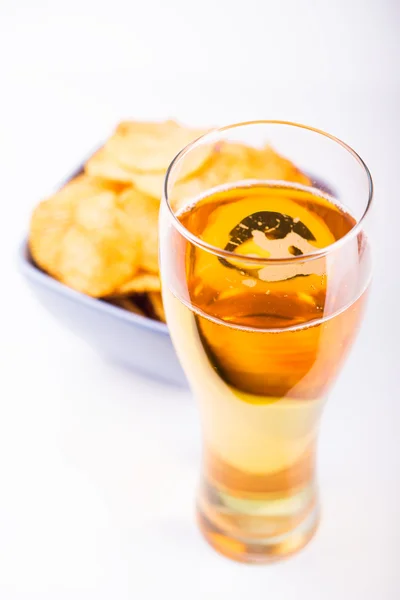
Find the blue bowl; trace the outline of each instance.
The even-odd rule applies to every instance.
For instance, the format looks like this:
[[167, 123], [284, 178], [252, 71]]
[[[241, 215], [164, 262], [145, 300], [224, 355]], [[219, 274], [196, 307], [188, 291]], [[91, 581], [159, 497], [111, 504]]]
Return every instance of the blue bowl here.
[[44, 306], [70, 329], [96, 349], [103, 356], [152, 377], [180, 385], [188, 385], [171, 342], [167, 326], [163, 323], [130, 312], [101, 300], [89, 297], [65, 286], [42, 271], [32, 262], [27, 241], [23, 241], [18, 256], [20, 270], [40, 302]]

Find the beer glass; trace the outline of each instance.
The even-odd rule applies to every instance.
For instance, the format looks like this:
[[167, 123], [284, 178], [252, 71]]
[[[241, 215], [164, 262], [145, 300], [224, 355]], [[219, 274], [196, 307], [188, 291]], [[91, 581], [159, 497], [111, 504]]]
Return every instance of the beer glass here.
[[[296, 552], [310, 540], [318, 526], [319, 508], [315, 463], [320, 416], [327, 397], [357, 334], [363, 314], [371, 273], [371, 264], [368, 225], [372, 194], [372, 180], [364, 161], [347, 145], [327, 133], [292, 122], [262, 121], [236, 124], [210, 132], [183, 149], [173, 161], [167, 172], [160, 216], [160, 258], [164, 307], [172, 340], [200, 410], [203, 442], [203, 462], [197, 502], [198, 523], [204, 536], [214, 548], [228, 557], [245, 562], [267, 562]], [[190, 173], [192, 164], [201, 164], [197, 173]]]

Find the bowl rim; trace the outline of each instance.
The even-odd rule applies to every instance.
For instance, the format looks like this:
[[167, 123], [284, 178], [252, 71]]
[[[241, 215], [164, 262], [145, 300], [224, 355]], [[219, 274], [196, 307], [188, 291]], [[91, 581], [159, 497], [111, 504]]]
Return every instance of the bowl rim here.
[[69, 299], [69, 300], [83, 304], [90, 308], [97, 310], [123, 320], [138, 327], [159, 333], [169, 337], [169, 332], [166, 324], [147, 317], [132, 313], [121, 307], [115, 306], [101, 299], [88, 296], [71, 288], [55, 279], [37, 267], [34, 263], [30, 254], [27, 235], [19, 246], [17, 257], [19, 271], [25, 278], [45, 287], [56, 293]]

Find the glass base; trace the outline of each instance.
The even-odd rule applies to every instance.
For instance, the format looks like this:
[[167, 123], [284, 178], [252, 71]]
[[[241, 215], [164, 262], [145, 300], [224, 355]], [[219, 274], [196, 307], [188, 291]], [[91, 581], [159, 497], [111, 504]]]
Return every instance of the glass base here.
[[247, 563], [267, 563], [283, 559], [299, 551], [311, 540], [317, 529], [319, 521], [319, 507], [314, 493], [311, 497], [310, 490], [305, 494], [301, 494], [302, 500], [309, 500], [302, 507], [300, 511], [295, 511], [290, 515], [285, 509], [293, 509], [295, 504], [299, 509], [299, 497], [295, 498], [258, 502], [230, 498], [230, 508], [228, 505], [227, 498], [224, 494], [224, 505], [220, 502], [217, 510], [215, 504], [208, 504], [204, 496], [200, 498], [197, 514], [200, 529], [208, 543], [221, 554], [235, 561]]

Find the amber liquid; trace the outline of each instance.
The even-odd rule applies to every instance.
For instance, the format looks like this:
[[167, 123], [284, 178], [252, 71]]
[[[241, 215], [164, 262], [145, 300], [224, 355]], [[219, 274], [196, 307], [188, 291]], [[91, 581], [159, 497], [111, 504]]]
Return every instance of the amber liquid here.
[[[315, 485], [315, 448], [320, 414], [324, 400], [353, 341], [361, 316], [367, 282], [360, 275], [361, 256], [366, 262], [366, 240], [360, 235], [349, 249], [337, 251], [337, 260], [324, 257], [305, 262], [301, 256], [331, 245], [349, 232], [355, 224], [354, 218], [326, 197], [304, 187], [280, 187], [259, 183], [225, 189], [203, 198], [181, 212], [178, 217], [185, 228], [212, 246], [232, 252], [231, 256], [219, 257], [192, 244], [177, 240], [175, 251], [183, 266], [170, 280], [169, 290], [164, 288], [164, 300], [168, 322], [175, 346], [201, 408], [204, 440], [204, 478], [199, 499], [199, 521], [205, 535], [221, 552], [240, 560], [263, 560], [294, 551], [310, 538], [317, 522], [317, 501]], [[257, 258], [297, 259], [292, 262], [256, 263]]]

